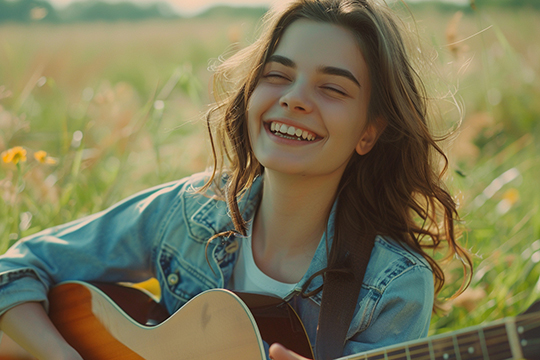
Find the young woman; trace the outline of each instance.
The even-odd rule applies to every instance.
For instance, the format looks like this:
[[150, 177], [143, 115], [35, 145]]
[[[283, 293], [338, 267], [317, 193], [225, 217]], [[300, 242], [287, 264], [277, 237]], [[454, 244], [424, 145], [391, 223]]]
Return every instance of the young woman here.
[[[76, 359], [81, 358], [63, 339], [46, 316], [48, 288], [67, 279], [138, 282], [156, 276], [162, 288], [161, 302], [171, 314], [203, 290], [214, 288], [269, 292], [290, 302], [299, 315], [316, 350], [320, 304], [328, 274], [342, 270], [344, 252], [352, 259], [370, 258], [341, 353], [347, 355], [426, 336], [435, 297], [445, 282], [440, 266], [427, 252], [443, 246], [470, 266], [470, 260], [458, 244], [454, 230], [456, 205], [442, 183], [439, 165], [446, 158], [428, 128], [427, 100], [422, 83], [410, 62], [396, 18], [386, 6], [369, 0], [297, 0], [270, 19], [267, 31], [253, 44], [217, 68], [215, 92], [217, 103], [207, 116], [215, 160], [213, 171], [153, 188], [135, 195], [105, 211], [65, 225], [46, 230], [17, 243], [0, 259], [0, 328], [40, 359]], [[270, 348], [270, 356], [276, 360], [300, 358], [277, 343]], [[361, 254], [361, 243], [372, 243], [371, 255]]]

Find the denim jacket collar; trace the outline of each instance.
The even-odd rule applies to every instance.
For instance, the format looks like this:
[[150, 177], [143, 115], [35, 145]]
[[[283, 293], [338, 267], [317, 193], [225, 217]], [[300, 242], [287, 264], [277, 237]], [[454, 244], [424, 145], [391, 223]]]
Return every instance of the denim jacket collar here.
[[[197, 208], [187, 223], [192, 238], [198, 241], [205, 242], [212, 236], [217, 233], [228, 231], [234, 229], [233, 223], [225, 201], [215, 201], [211, 194], [203, 205]], [[249, 191], [239, 199], [239, 208], [241, 209], [244, 219], [252, 219], [259, 204], [263, 181], [260, 175], [255, 180]], [[196, 189], [191, 190], [196, 192]], [[227, 216], [222, 215], [227, 213]]]

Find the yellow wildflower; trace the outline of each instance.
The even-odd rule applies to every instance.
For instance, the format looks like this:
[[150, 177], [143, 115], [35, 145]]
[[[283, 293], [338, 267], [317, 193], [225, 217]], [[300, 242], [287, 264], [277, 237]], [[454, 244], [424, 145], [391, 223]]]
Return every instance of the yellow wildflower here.
[[27, 159], [26, 155], [26, 151], [23, 147], [19, 146], [14, 147], [3, 152], [2, 151], [1, 157], [2, 155], [2, 159], [5, 163], [9, 163], [11, 162], [15, 164], [16, 164], [20, 161], [21, 162], [25, 162]]
[[515, 188], [509, 188], [503, 195], [503, 199], [509, 202], [509, 204], [513, 205], [519, 201], [520, 197], [519, 191]]
[[56, 164], [57, 160], [53, 158], [49, 156], [48, 156], [47, 152], [43, 151], [44, 150], [40, 150], [34, 153], [34, 158], [39, 162], [43, 164]]

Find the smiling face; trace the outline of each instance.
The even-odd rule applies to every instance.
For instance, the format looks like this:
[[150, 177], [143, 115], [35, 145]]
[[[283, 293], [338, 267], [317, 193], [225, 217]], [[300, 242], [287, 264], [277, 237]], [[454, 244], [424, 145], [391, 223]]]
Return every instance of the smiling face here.
[[318, 176], [325, 175], [340, 178], [349, 160], [355, 151], [362, 155], [370, 151], [378, 137], [374, 126], [367, 126], [367, 113], [370, 94], [370, 86], [367, 66], [352, 33], [345, 29], [331, 24], [301, 19], [296, 21], [287, 28], [275, 51], [267, 60], [261, 77], [249, 100], [247, 117], [250, 142], [256, 158], [265, 168], [289, 174]]

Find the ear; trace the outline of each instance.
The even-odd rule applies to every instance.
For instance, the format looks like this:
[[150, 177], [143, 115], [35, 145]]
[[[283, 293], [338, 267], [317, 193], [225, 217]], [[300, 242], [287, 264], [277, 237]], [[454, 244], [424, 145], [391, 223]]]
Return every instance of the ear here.
[[356, 151], [360, 155], [364, 155], [368, 153], [373, 147], [376, 143], [379, 137], [387, 126], [387, 122], [384, 119], [380, 118], [373, 123], [367, 126], [358, 143], [357, 142]]

